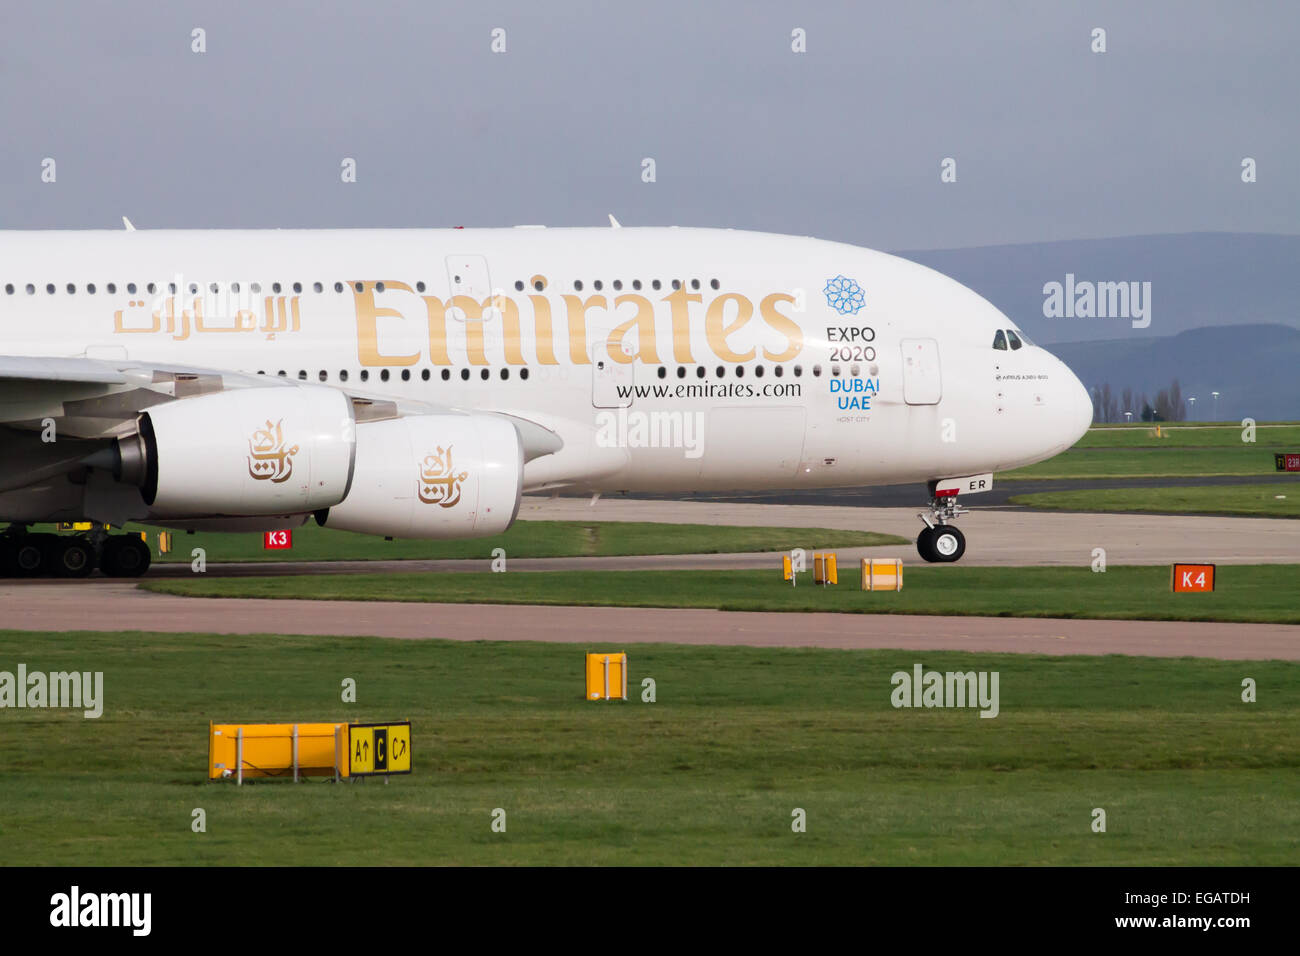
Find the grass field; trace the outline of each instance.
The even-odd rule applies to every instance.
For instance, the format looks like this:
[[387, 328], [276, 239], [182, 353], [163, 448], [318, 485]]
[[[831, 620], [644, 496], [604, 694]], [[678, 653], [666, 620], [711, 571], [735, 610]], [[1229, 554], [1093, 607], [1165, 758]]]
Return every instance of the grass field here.
[[1107, 426], [1091, 428], [1073, 448], [1045, 462], [998, 474], [998, 480], [1243, 475], [1274, 474], [1274, 453], [1300, 451], [1300, 425], [1257, 425], [1254, 442], [1244, 442], [1241, 425], [1163, 425], [1158, 437], [1155, 426], [1144, 423], [1136, 426]]
[[[887, 534], [828, 529], [751, 527], [627, 522], [580, 522], [520, 520], [502, 535], [468, 540], [439, 541], [405, 540], [386, 541], [381, 537], [321, 528], [313, 522], [293, 530], [293, 549], [288, 551], [265, 551], [261, 534], [198, 533], [194, 535], [174, 534], [173, 551], [154, 560], [190, 563], [192, 548], [205, 548], [208, 562], [430, 559], [490, 559], [494, 548], [504, 548], [509, 558], [725, 553], [787, 550], [797, 546], [812, 548], [861, 547], [889, 544], [910, 544], [909, 539]], [[152, 544], [156, 529], [128, 526], [128, 530], [146, 530]]]
[[[32, 634], [0, 631], [0, 669], [104, 671], [105, 712], [98, 721], [67, 711], [0, 711], [0, 864], [103, 865], [700, 864], [1024, 864], [1163, 865], [1295, 864], [1300, 849], [1300, 807], [1294, 796], [1300, 761], [1300, 666], [1294, 663], [797, 649], [630, 646], [631, 703], [582, 700], [582, 647], [530, 644], [116, 633]], [[205, 782], [207, 719], [280, 721], [412, 719], [414, 772], [389, 784], [263, 781], [246, 787]], [[893, 709], [890, 674], [918, 663], [935, 670], [997, 670], [1001, 714], [982, 720], [975, 710]], [[357, 680], [358, 704], [341, 704], [338, 689], [345, 676]], [[1240, 702], [1245, 677], [1258, 682], [1259, 703]], [[643, 677], [656, 681], [656, 703], [639, 700]], [[793, 809], [807, 811], [807, 833], [791, 832]], [[506, 810], [506, 833], [489, 829], [493, 808]], [[205, 809], [207, 833], [191, 832], [193, 809]], [[1091, 832], [1092, 811], [1106, 810], [1107, 832]]]
[[587, 571], [289, 576], [269, 578], [202, 578], [148, 581], [140, 586], [152, 591], [193, 596], [600, 606], [689, 607], [763, 611], [822, 611], [993, 616], [1300, 623], [1300, 565], [1225, 566], [1218, 569], [1215, 593], [1171, 595], [1169, 567], [1111, 567], [1103, 574], [1086, 567], [999, 568], [960, 566], [906, 568], [902, 592], [861, 592], [855, 568], [843, 568], [838, 586], [819, 588], [807, 574], [795, 588], [782, 581], [775, 558], [773, 571]]
[[1230, 485], [1195, 487], [1100, 489], [1037, 493], [1012, 496], [1009, 502], [1036, 508], [1079, 511], [1223, 514], [1295, 518], [1300, 516], [1300, 479], [1294, 484]]
[[[1237, 423], [1213, 423], [1199, 424], [1182, 422], [1173, 424], [1160, 423], [1160, 435], [1156, 436], [1156, 426], [1148, 423], [1094, 425], [1074, 447], [1080, 448], [1169, 447], [1219, 447], [1234, 448], [1242, 444], [1243, 427]], [[1267, 446], [1284, 446], [1292, 450], [1300, 448], [1300, 423], [1261, 423], [1256, 426], [1256, 444]]]

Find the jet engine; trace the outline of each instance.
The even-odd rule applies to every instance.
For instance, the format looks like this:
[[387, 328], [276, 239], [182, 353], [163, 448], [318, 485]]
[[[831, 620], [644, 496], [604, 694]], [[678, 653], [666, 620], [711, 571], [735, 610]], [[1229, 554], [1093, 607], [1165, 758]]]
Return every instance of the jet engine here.
[[351, 401], [341, 392], [324, 386], [260, 387], [223, 391], [155, 406], [140, 416], [137, 434], [118, 440], [112, 470], [119, 481], [139, 486], [150, 517], [249, 516], [311, 513], [341, 502], [348, 492], [354, 462], [356, 426]]
[[420, 415], [358, 425], [356, 464], [351, 490], [344, 502], [317, 513], [317, 522], [325, 527], [402, 538], [446, 539], [488, 536], [505, 531], [517, 516], [522, 490], [524, 450], [516, 427], [507, 419], [491, 415]]

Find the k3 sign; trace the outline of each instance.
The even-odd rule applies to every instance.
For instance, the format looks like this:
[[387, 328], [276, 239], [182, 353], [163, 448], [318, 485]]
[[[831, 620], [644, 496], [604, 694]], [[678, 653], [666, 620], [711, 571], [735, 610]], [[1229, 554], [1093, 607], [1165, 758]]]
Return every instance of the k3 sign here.
[[292, 530], [276, 530], [264, 532], [264, 550], [287, 550], [292, 548]]

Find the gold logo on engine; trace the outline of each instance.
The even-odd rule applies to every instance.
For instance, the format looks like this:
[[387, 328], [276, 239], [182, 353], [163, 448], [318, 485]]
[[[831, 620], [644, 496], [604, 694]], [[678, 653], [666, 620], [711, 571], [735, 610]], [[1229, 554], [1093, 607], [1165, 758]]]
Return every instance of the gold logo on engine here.
[[426, 455], [419, 467], [418, 495], [421, 501], [430, 504], [437, 504], [446, 508], [454, 507], [461, 499], [461, 486], [468, 476], [467, 470], [455, 474], [452, 460], [451, 447], [443, 449], [440, 445], [434, 454]]
[[264, 428], [257, 429], [249, 440], [248, 470], [251, 477], [256, 480], [269, 480], [274, 483], [283, 483], [289, 479], [293, 470], [293, 458], [300, 450], [298, 445], [287, 446], [283, 436], [282, 419], [273, 424], [268, 418]]

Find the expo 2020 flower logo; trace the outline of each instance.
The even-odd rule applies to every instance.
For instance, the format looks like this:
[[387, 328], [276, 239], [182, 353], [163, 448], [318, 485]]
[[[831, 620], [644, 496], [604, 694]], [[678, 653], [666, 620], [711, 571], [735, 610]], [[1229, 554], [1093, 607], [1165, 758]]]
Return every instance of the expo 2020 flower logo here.
[[826, 296], [828, 305], [841, 314], [855, 314], [865, 306], [864, 292], [855, 281], [842, 275], [838, 275], [828, 281], [823, 291]]

